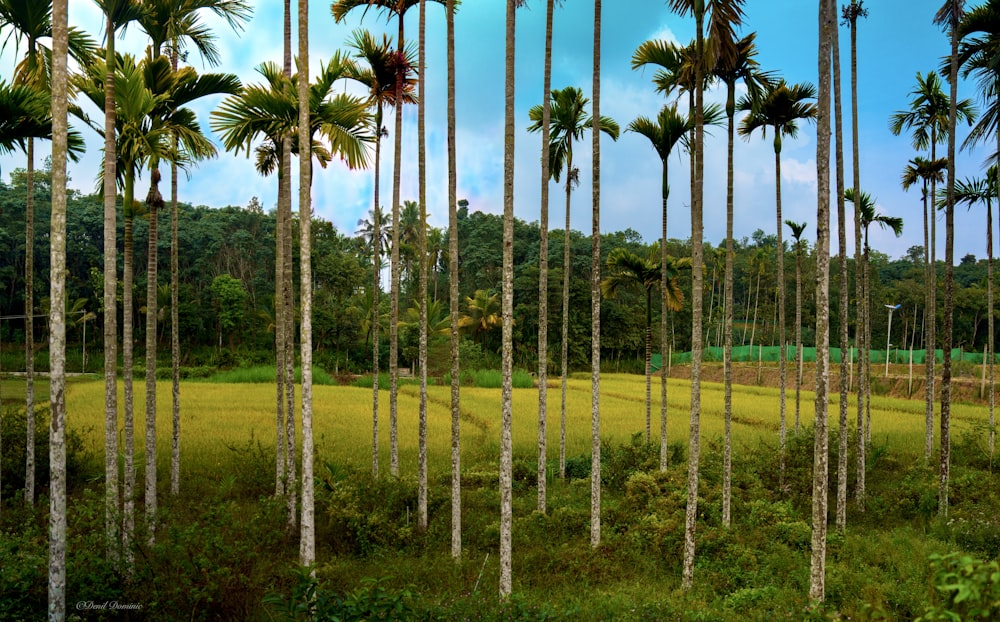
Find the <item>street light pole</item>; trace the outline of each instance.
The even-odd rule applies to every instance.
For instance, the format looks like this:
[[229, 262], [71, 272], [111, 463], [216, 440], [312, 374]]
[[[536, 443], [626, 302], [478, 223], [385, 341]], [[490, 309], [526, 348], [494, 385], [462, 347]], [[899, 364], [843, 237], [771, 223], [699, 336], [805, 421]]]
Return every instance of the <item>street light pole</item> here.
[[888, 310], [888, 320], [887, 339], [886, 356], [885, 377], [888, 377], [889, 361], [890, 340], [891, 334], [892, 314], [896, 309], [900, 308], [901, 304], [892, 305], [886, 304], [884, 305]]

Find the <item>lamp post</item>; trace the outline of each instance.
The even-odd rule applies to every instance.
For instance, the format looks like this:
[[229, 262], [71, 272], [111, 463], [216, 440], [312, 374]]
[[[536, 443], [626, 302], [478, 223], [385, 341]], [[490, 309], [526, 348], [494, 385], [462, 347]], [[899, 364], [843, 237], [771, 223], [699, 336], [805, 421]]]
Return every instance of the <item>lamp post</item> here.
[[895, 305], [886, 304], [884, 305], [888, 310], [888, 322], [887, 337], [886, 358], [885, 377], [888, 377], [889, 361], [889, 355], [891, 331], [892, 315], [895, 310], [901, 307], [900, 303]]

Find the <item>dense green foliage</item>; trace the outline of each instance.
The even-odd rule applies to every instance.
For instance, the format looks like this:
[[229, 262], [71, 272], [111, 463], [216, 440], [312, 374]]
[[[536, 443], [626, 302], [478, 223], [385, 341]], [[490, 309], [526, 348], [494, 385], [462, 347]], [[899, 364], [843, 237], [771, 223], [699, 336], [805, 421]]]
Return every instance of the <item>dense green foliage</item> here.
[[[274, 242], [275, 216], [254, 199], [247, 207], [180, 206], [180, 309], [182, 365], [248, 366], [269, 362], [273, 348]], [[363, 222], [358, 233], [337, 231], [330, 223], [318, 219], [312, 227], [315, 298], [313, 325], [316, 363], [331, 373], [368, 371], [371, 367], [371, 246]], [[81, 323], [84, 312], [69, 317], [70, 355], [82, 349], [86, 323], [89, 369], [97, 371], [101, 329], [102, 197], [72, 193], [69, 199], [67, 297], [76, 310], [97, 313], [98, 319]], [[758, 230], [753, 236], [736, 241], [734, 345], [776, 345], [775, 237]], [[873, 344], [885, 344], [887, 319], [882, 302], [901, 303], [894, 317], [892, 345], [922, 349], [923, 249], [915, 246], [906, 257], [895, 260], [872, 252]], [[23, 341], [24, 251], [24, 171], [16, 170], [9, 184], [0, 182], [0, 315], [10, 318], [0, 321], [0, 339], [5, 346]], [[461, 300], [500, 292], [502, 217], [462, 208], [458, 214]], [[516, 220], [514, 232], [515, 367], [534, 370], [538, 323], [538, 224]], [[615, 361], [616, 369], [641, 371], [644, 345], [645, 295], [640, 291], [622, 290], [617, 297], [602, 300], [602, 360]], [[956, 267], [955, 347], [982, 353], [986, 341], [986, 264], [969, 256]], [[574, 231], [570, 296], [569, 353], [571, 370], [587, 368], [590, 350], [590, 239]], [[447, 325], [447, 233], [430, 228], [430, 373], [440, 376], [446, 372], [447, 335], [434, 330], [435, 322]], [[415, 247], [419, 216], [415, 210], [403, 210], [400, 228], [403, 270], [401, 292], [400, 365], [415, 367], [418, 331], [404, 310], [416, 311], [417, 277]], [[706, 345], [721, 346], [723, 272], [724, 252], [706, 244], [705, 311]], [[690, 271], [681, 271], [677, 279], [685, 300], [682, 311], [670, 312], [671, 348], [679, 353], [690, 348]], [[803, 258], [803, 344], [813, 346], [815, 258], [810, 249]], [[645, 256], [656, 233], [627, 230], [602, 235], [603, 257], [621, 248]], [[36, 174], [37, 225], [36, 249], [45, 249], [50, 195], [49, 174], [44, 170]], [[481, 361], [471, 361], [471, 368], [498, 367], [499, 329], [479, 333], [469, 328], [466, 340], [480, 346]], [[549, 309], [560, 309], [563, 235], [551, 232]], [[147, 222], [138, 216], [135, 226], [135, 292], [145, 292]], [[169, 318], [169, 240], [161, 241], [158, 313]], [[36, 291], [48, 280], [48, 253], [36, 251]], [[673, 257], [690, 257], [690, 243], [670, 239], [667, 250]], [[137, 344], [143, 344], [143, 296], [136, 296]], [[5, 369], [24, 369], [18, 346], [2, 360]], [[46, 366], [44, 333], [37, 335], [40, 369]], [[559, 352], [559, 331], [550, 331], [550, 352]], [[161, 329], [161, 354], [168, 356], [169, 331]], [[653, 295], [653, 325], [659, 324], [659, 293]], [[380, 297], [383, 325], [388, 315], [389, 297]], [[36, 315], [46, 312], [47, 299], [37, 300]], [[836, 309], [832, 309], [832, 331], [839, 330]], [[795, 275], [788, 274], [785, 286], [793, 292]], [[168, 215], [163, 211], [159, 229], [168, 228]], [[786, 244], [787, 262], [794, 261], [794, 249]], [[838, 285], [834, 278], [830, 296], [837, 297]], [[383, 367], [387, 367], [388, 345], [383, 348]], [[654, 335], [654, 351], [659, 349], [659, 334]]]

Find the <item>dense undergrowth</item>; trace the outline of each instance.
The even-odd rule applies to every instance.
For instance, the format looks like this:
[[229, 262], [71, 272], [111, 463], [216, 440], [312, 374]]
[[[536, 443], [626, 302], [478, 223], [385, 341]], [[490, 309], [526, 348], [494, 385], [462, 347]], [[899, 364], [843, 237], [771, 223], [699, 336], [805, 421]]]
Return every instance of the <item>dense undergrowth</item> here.
[[[847, 532], [829, 531], [826, 602], [817, 609], [808, 604], [812, 444], [811, 429], [790, 436], [783, 481], [776, 443], [740, 446], [734, 451], [733, 524], [728, 530], [721, 526], [722, 457], [719, 439], [704, 439], [694, 588], [686, 593], [680, 587], [686, 489], [685, 444], [672, 443], [668, 471], [658, 472], [658, 448], [636, 435], [630, 442], [602, 448], [603, 542], [596, 550], [589, 547], [589, 455], [569, 456], [566, 481], [551, 479], [547, 514], [536, 512], [535, 456], [514, 456], [514, 598], [502, 603], [497, 599], [499, 525], [496, 447], [480, 447], [463, 466], [463, 559], [451, 560], [449, 474], [432, 472], [427, 533], [416, 529], [417, 486], [414, 477], [372, 479], [368, 472], [339, 464], [335, 456], [321, 456], [317, 468], [317, 578], [296, 570], [298, 540], [286, 527], [285, 508], [273, 499], [273, 454], [257, 445], [228, 448], [213, 476], [185, 482], [180, 500], [163, 493], [156, 542], [148, 545], [140, 509], [133, 571], [126, 575], [108, 560], [105, 547], [101, 459], [70, 443], [70, 473], [68, 595], [71, 619], [90, 620], [624, 620], [997, 619], [1000, 590], [1000, 482], [991, 467], [981, 429], [970, 432], [955, 442], [949, 517], [937, 514], [937, 470], [876, 440], [868, 461], [868, 495], [864, 513], [851, 500]], [[3, 477], [5, 495], [0, 522], [0, 620], [42, 620], [46, 605], [47, 501], [43, 496], [32, 509], [11, 495], [17, 469], [16, 414], [5, 411]], [[834, 467], [829, 489], [836, 491]]]

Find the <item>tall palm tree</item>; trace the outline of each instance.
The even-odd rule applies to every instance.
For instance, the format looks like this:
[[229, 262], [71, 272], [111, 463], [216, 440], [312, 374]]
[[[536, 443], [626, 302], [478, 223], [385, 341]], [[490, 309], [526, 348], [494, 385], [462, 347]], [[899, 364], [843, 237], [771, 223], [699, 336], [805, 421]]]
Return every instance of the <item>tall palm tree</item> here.
[[[855, 291], [857, 303], [855, 338], [859, 352], [858, 377], [858, 421], [857, 484], [855, 494], [859, 509], [864, 511], [865, 489], [865, 468], [866, 450], [862, 420], [868, 407], [869, 357], [865, 329], [867, 325], [867, 308], [860, 306], [864, 297], [862, 279], [856, 274], [855, 281]], [[852, 176], [854, 193], [859, 196], [861, 192], [860, 169], [859, 126], [857, 79], [857, 29], [859, 19], [867, 17], [868, 11], [863, 5], [863, 0], [853, 0], [842, 8], [842, 23], [850, 29], [851, 64], [852, 160], [853, 171]], [[856, 273], [862, 262], [861, 218], [859, 207], [855, 205], [854, 218], [855, 258]]]
[[940, 464], [939, 475], [939, 513], [946, 517], [948, 513], [949, 497], [951, 440], [950, 435], [952, 363], [951, 357], [954, 301], [954, 214], [955, 192], [955, 136], [958, 119], [957, 81], [959, 62], [959, 28], [964, 12], [965, 0], [945, 0], [935, 16], [934, 23], [946, 29], [951, 43], [949, 75], [950, 79], [950, 99], [948, 129], [948, 165], [945, 213], [946, 244], [945, 249], [945, 303], [943, 329], [944, 333], [943, 344], [944, 354], [942, 368]]
[[[400, 284], [399, 227], [402, 145], [402, 106], [395, 107], [394, 167], [392, 201], [392, 223], [393, 239], [391, 260], [390, 299], [390, 351], [389, 355], [390, 377], [390, 472], [394, 477], [399, 475], [397, 425], [399, 289]], [[339, 24], [351, 10], [362, 7], [364, 15], [372, 7], [380, 9], [395, 17], [398, 25], [397, 46], [397, 58], [405, 57], [404, 17], [407, 10], [419, 4], [421, 0], [332, 0], [331, 13]], [[400, 63], [396, 73], [396, 101], [402, 101], [405, 81], [404, 67]], [[442, 5], [446, 0], [434, 0]]]
[[796, 351], [795, 355], [796, 365], [795, 425], [795, 431], [800, 432], [800, 394], [803, 368], [801, 330], [802, 291], [802, 258], [803, 246], [801, 238], [807, 225], [805, 222], [799, 223], [786, 219], [785, 224], [791, 229], [796, 257], [796, 292], [795, 329]]
[[825, 568], [828, 513], [828, 446], [829, 336], [830, 180], [829, 160], [830, 146], [831, 55], [833, 44], [832, 32], [835, 28], [835, 3], [831, 0], [819, 0], [819, 35], [818, 39], [819, 91], [818, 95], [816, 164], [817, 170], [817, 286], [816, 297], [817, 313], [816, 332], [817, 360], [812, 501], [812, 527], [809, 599], [816, 604], [825, 599]]
[[458, 328], [472, 328], [474, 341], [478, 336], [480, 343], [485, 339], [485, 335], [495, 328], [502, 326], [500, 294], [480, 289], [475, 291], [473, 297], [466, 297], [466, 306], [467, 312], [458, 319]]
[[538, 511], [546, 513], [547, 455], [547, 389], [548, 367], [548, 230], [549, 224], [548, 215], [550, 168], [550, 156], [549, 145], [550, 139], [551, 105], [549, 95], [551, 88], [554, 0], [546, 0], [546, 13], [545, 51], [543, 77], [543, 99], [540, 123], [542, 136], [541, 162], [539, 282], [538, 373], [539, 401], [538, 410], [538, 461], [537, 465]]
[[457, 189], [455, 54], [455, 36], [454, 19], [456, 0], [447, 0], [446, 13], [447, 47], [447, 129], [449, 220], [449, 296], [450, 330], [451, 414], [451, 456], [452, 466], [451, 489], [451, 555], [456, 562], [460, 562], [462, 546], [461, 529], [460, 394], [459, 337], [458, 333], [459, 315]]
[[512, 590], [511, 568], [512, 564], [512, 345], [513, 327], [513, 254], [514, 161], [515, 135], [514, 127], [516, 24], [516, 10], [521, 3], [517, 0], [507, 0], [506, 8], [504, 161], [503, 271], [502, 276], [502, 367], [500, 465], [499, 484], [501, 504], [500, 513], [500, 561], [499, 594], [502, 600], [508, 599]]
[[925, 319], [925, 347], [927, 351], [927, 377], [931, 379], [928, 385], [925, 413], [925, 462], [929, 462], [933, 448], [934, 405], [933, 400], [933, 371], [935, 352], [933, 337], [934, 313], [933, 315], [935, 293], [931, 286], [933, 280], [929, 278], [932, 268], [927, 250], [929, 246], [929, 221], [934, 222], [934, 210], [928, 211], [928, 202], [932, 195], [927, 186], [942, 182], [947, 164], [944, 158], [931, 160], [918, 156], [910, 160], [902, 176], [901, 182], [903, 189], [907, 190], [918, 182], [922, 183], [923, 220], [925, 256], [927, 260], [925, 267], [925, 284], [926, 290], [924, 315]]
[[[925, 76], [918, 72], [916, 76], [916, 86], [910, 93], [911, 97], [908, 110], [895, 112], [890, 118], [890, 131], [897, 136], [905, 130], [912, 130], [911, 139], [914, 149], [929, 152], [929, 159], [920, 159], [924, 163], [942, 163], [938, 173], [927, 178], [930, 182], [929, 197], [936, 197], [936, 185], [944, 179], [939, 172], [947, 166], [946, 160], [937, 157], [937, 145], [946, 140], [949, 133], [949, 121], [950, 99], [943, 90], [940, 76], [932, 70]], [[925, 443], [925, 459], [929, 461], [932, 448], [935, 387], [936, 341], [936, 282], [937, 278], [936, 259], [936, 210], [932, 209], [929, 216], [925, 208], [925, 221], [930, 218], [929, 240], [925, 231], [926, 283], [925, 317], [931, 319], [925, 323], [925, 342], [928, 353], [925, 363], [925, 417], [931, 427]], [[959, 102], [956, 109], [961, 118], [970, 124], [975, 117], [975, 112], [970, 101], [966, 99]]]
[[[380, 43], [368, 30], [355, 30], [349, 45], [356, 50], [354, 56], [367, 64], [355, 78], [369, 89], [368, 102], [375, 107], [375, 142], [372, 234], [373, 246], [373, 305], [378, 308], [381, 268], [381, 248], [383, 240], [379, 198], [380, 180], [381, 141], [385, 131], [383, 127], [383, 111], [386, 106], [396, 106], [395, 89], [398, 56], [394, 52], [391, 39], [384, 34]], [[379, 351], [379, 321], [376, 313], [373, 328], [373, 476], [378, 477]], [[414, 103], [413, 87], [414, 79], [407, 75], [404, 79], [403, 103]], [[402, 60], [406, 67], [413, 66], [411, 53]]]
[[726, 218], [726, 247], [725, 254], [723, 342], [725, 443], [724, 452], [723, 509], [723, 525], [729, 527], [731, 518], [731, 429], [732, 407], [732, 334], [734, 299], [733, 290], [733, 266], [735, 255], [733, 246], [734, 192], [734, 142], [736, 99], [735, 92], [737, 82], [742, 80], [751, 96], [755, 95], [770, 82], [770, 74], [760, 71], [756, 59], [755, 32], [741, 39], [723, 38], [716, 42], [720, 49], [720, 54], [713, 71], [714, 76], [726, 84], [727, 96], [725, 108], [727, 120], [727, 195]]
[[956, 182], [955, 189], [955, 201], [959, 204], [967, 204], [970, 210], [974, 204], [981, 203], [986, 207], [987, 281], [987, 335], [988, 368], [989, 384], [989, 448], [991, 460], [994, 452], [995, 441], [994, 420], [995, 393], [994, 374], [994, 305], [993, 282], [993, 227], [992, 204], [997, 195], [997, 168], [994, 164], [988, 169], [985, 178], [968, 179]]
[[800, 121], [814, 121], [817, 114], [817, 105], [806, 100], [816, 99], [816, 90], [813, 85], [806, 83], [791, 85], [782, 80], [765, 88], [758, 99], [747, 97], [740, 99], [739, 108], [750, 113], [741, 121], [739, 133], [747, 138], [758, 128], [764, 138], [768, 127], [772, 128], [775, 159], [776, 185], [778, 314], [780, 401], [780, 448], [782, 459], [782, 478], [784, 471], [785, 437], [786, 432], [785, 415], [786, 360], [785, 339], [785, 297], [783, 229], [781, 190], [781, 153], [783, 137], [796, 138]]
[[[14, 69], [14, 82], [44, 92], [52, 92], [52, 50], [43, 43], [43, 39], [53, 38], [53, 0], [0, 0], [0, 30], [8, 30], [8, 39], [19, 45], [23, 39], [26, 50], [25, 55]], [[26, 136], [26, 146], [25, 261], [25, 305], [26, 453], [24, 499], [30, 504], [34, 504], [35, 490], [35, 464], [34, 441], [35, 426], [34, 405], [34, 241], [34, 136]], [[67, 32], [69, 51], [78, 63], [85, 66], [92, 54], [93, 43], [87, 35], [71, 27]]]
[[[615, 298], [620, 289], [637, 286], [643, 289], [646, 297], [645, 322], [644, 326], [645, 334], [646, 422], [645, 437], [648, 444], [650, 437], [652, 326], [652, 292], [664, 281], [668, 283], [664, 298], [668, 303], [663, 307], [663, 316], [668, 310], [679, 311], [682, 307], [683, 295], [676, 283], [677, 269], [682, 266], [669, 256], [667, 263], [671, 272], [664, 272], [661, 265], [661, 246], [658, 241], [650, 249], [646, 256], [641, 256], [623, 247], [612, 250], [606, 261], [609, 274], [601, 281], [601, 290], [604, 297]], [[682, 264], [690, 268], [690, 261], [688, 260]]]
[[[104, 232], [103, 241], [104, 263], [103, 295], [105, 407], [105, 467], [106, 489], [106, 520], [109, 551], [116, 551], [118, 546], [117, 523], [119, 512], [117, 402], [117, 282], [116, 209], [117, 193], [115, 184], [109, 183], [104, 185]], [[118, 33], [139, 17], [142, 8], [131, 0], [96, 0], [105, 17], [105, 62], [106, 66], [104, 108], [105, 114], [104, 179], [114, 180], [117, 176], [116, 168], [115, 113], [115, 40]]]
[[[592, 417], [591, 434], [591, 547], [595, 549], [600, 545], [601, 529], [600, 394], [600, 306], [601, 300], [600, 253], [600, 135], [603, 120], [600, 115], [601, 85], [601, 52], [602, 0], [594, 0], [593, 51], [593, 73], [592, 82], [594, 115], [592, 119], [592, 226], [591, 239], [592, 245], [591, 268], [591, 380], [592, 388], [591, 413]], [[616, 134], [618, 129], [616, 124], [614, 130]]]
[[[564, 232], [563, 275], [563, 306], [561, 348], [560, 472], [560, 477], [565, 478], [565, 429], [566, 407], [566, 382], [568, 371], [568, 334], [570, 259], [570, 210], [572, 191], [578, 183], [578, 170], [574, 165], [574, 144], [582, 139], [586, 131], [594, 124], [593, 117], [587, 114], [586, 108], [589, 101], [577, 86], [551, 90], [549, 160], [552, 179], [558, 183], [565, 168], [566, 176], [566, 212]], [[535, 105], [529, 111], [530, 124], [528, 130], [532, 132], [540, 131], [543, 126], [543, 105]], [[619, 127], [613, 119], [606, 117], [601, 120], [600, 129], [616, 140], [620, 132]]]
[[66, 572], [67, 516], [66, 511], [65, 358], [66, 188], [67, 124], [67, 58], [68, 36], [67, 0], [55, 0], [52, 12], [53, 45], [52, 56], [52, 124], [53, 146], [52, 185], [53, 189], [50, 232], [51, 248], [50, 318], [49, 323], [51, 364], [50, 369], [50, 396], [51, 412], [50, 435], [50, 535], [48, 573], [48, 603], [49, 619], [58, 622], [65, 620], [66, 600]]
[[[661, 162], [662, 168], [661, 193], [662, 207], [662, 235], [660, 245], [661, 306], [666, 309], [667, 275], [667, 232], [669, 187], [668, 162], [670, 154], [677, 143], [683, 140], [693, 126], [693, 119], [690, 113], [686, 116], [679, 114], [676, 104], [662, 108], [655, 121], [641, 116], [628, 125], [628, 130], [643, 135], [651, 142]], [[660, 380], [660, 399], [661, 403], [660, 422], [660, 470], [665, 472], [667, 465], [667, 428], [666, 424], [667, 410], [667, 315], [662, 312], [660, 329], [661, 355]]]

